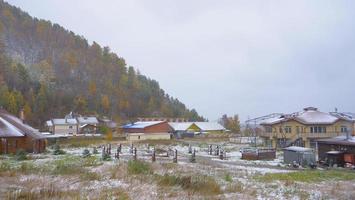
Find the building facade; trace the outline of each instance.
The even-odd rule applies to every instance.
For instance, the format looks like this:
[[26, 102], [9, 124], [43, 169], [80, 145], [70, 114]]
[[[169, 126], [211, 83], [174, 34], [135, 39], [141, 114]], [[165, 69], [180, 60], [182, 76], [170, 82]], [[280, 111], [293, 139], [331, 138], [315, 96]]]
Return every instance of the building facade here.
[[[96, 133], [97, 127], [99, 123], [97, 118], [95, 117], [76, 116], [71, 113], [67, 115], [66, 114], [65, 118], [56, 118], [46, 121], [46, 126], [49, 132], [53, 134], [60, 135], [71, 135], [88, 134], [92, 134]], [[88, 130], [90, 131], [85, 131]]]
[[152, 140], [167, 139], [171, 139], [171, 135], [172, 129], [170, 125], [169, 125], [167, 121], [137, 121], [139, 122], [131, 123], [127, 124], [121, 127], [123, 132], [128, 140]]
[[261, 123], [263, 130], [259, 135], [260, 137], [264, 138], [266, 144], [275, 148], [282, 148], [294, 145], [316, 148], [316, 139], [329, 138], [347, 134], [348, 132], [352, 132], [353, 121], [338, 117], [329, 113], [320, 112], [317, 108], [309, 107], [300, 112], [278, 116], [280, 117], [271, 118], [266, 120]]

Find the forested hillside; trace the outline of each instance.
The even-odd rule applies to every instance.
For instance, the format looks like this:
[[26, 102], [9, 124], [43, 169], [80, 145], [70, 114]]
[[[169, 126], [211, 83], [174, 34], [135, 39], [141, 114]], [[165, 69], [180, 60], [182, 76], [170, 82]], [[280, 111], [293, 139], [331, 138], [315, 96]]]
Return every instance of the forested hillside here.
[[170, 117], [185, 117], [191, 120], [203, 120], [194, 109], [190, 110], [181, 102], [165, 93], [160, 87], [158, 82], [141, 74], [132, 67], [127, 65], [124, 59], [110, 51], [110, 47], [102, 47], [96, 43], [89, 44], [85, 38], [65, 29], [59, 25], [32, 17], [18, 8], [12, 6], [1, 0], [0, 1], [0, 105], [16, 115], [24, 107], [27, 120], [33, 125], [38, 126], [45, 120], [51, 117], [60, 117], [72, 110], [82, 114], [96, 114], [110, 116], [118, 120], [131, 120], [137, 117], [159, 116]]

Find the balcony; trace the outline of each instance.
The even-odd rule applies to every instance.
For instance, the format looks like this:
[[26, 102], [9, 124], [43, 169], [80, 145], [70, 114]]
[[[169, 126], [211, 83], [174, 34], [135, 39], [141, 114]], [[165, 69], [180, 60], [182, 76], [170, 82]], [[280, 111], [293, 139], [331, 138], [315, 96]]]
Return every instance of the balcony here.
[[326, 138], [335, 137], [341, 135], [341, 133], [332, 132], [328, 132], [326, 133], [305, 133], [305, 136], [308, 138]]

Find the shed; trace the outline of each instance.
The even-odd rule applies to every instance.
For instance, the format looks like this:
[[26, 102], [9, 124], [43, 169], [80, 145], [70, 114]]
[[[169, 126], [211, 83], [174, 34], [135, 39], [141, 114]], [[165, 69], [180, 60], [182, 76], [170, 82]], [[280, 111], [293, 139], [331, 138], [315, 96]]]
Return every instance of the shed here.
[[300, 147], [296, 146], [291, 146], [283, 149], [284, 155], [284, 163], [288, 164], [292, 164], [295, 162], [299, 164], [300, 165], [304, 166], [316, 163], [315, 153], [314, 153], [313, 149], [309, 148]]
[[123, 131], [126, 135], [128, 140], [154, 140], [167, 139], [171, 139], [171, 135], [170, 133], [172, 130], [171, 126], [165, 121], [141, 121], [133, 123], [122, 126]]

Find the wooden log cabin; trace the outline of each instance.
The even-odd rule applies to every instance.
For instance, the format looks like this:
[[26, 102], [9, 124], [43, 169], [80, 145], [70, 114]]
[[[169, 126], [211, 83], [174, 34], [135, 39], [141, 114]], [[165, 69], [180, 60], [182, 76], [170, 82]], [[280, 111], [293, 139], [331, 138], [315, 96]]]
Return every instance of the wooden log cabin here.
[[21, 149], [26, 151], [30, 153], [41, 153], [45, 151], [46, 145], [46, 139], [39, 131], [28, 125], [24, 123], [24, 118], [20, 119], [4, 110], [0, 108], [0, 154], [8, 154], [15, 153]]

